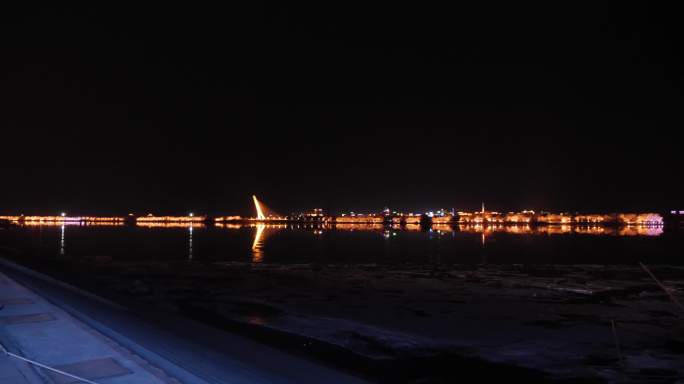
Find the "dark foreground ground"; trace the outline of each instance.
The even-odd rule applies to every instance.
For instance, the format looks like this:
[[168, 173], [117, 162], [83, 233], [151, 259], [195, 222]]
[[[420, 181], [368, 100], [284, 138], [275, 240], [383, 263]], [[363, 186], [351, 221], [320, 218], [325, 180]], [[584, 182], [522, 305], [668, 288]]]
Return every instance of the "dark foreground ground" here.
[[[559, 381], [604, 382], [676, 382], [684, 379], [684, 314], [640, 266], [610, 266], [592, 265], [570, 266], [479, 265], [475, 266], [369, 265], [287, 265], [181, 262], [120, 262], [103, 255], [86, 258], [37, 258], [9, 248], [0, 251], [5, 257], [144, 312], [179, 314], [225, 330], [242, 333], [265, 343], [330, 364], [379, 382], [450, 382], [465, 375], [477, 375], [482, 379], [524, 379], [528, 382]], [[684, 293], [684, 267], [648, 266], [676, 298]]]

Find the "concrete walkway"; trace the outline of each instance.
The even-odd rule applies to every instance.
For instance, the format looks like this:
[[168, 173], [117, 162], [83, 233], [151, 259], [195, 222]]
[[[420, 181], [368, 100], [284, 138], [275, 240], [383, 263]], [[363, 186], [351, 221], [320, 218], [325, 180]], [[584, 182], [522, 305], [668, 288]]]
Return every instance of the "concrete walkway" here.
[[[21, 384], [44, 383], [28, 365], [27, 363], [12, 359], [7, 356], [0, 356], [0, 384]], [[6, 345], [6, 343], [2, 335], [0, 335], [0, 342]]]
[[[4, 275], [0, 275], [0, 340], [7, 350], [18, 355], [99, 383], [107, 384], [126, 383], [134, 384], [139, 383], [179, 383], [163, 371], [151, 365], [113, 341]], [[76, 383], [76, 380], [29, 364], [3, 354], [0, 358], [0, 383], [16, 384], [29, 383], [54, 383], [59, 384]]]
[[[167, 312], [147, 311], [143, 308], [133, 311], [64, 283], [0, 258], [0, 285], [0, 300], [7, 300], [5, 308], [0, 311], [0, 341], [9, 348], [16, 346], [17, 351], [12, 352], [46, 363], [77, 369], [82, 373], [90, 369], [110, 372], [112, 375], [93, 380], [98, 383], [126, 383], [245, 384], [291, 384], [295, 383], [364, 384], [365, 380], [301, 356], [291, 354], [254, 341], [241, 335], [222, 331]], [[23, 381], [1, 381], [4, 372], [19, 380], [37, 370], [23, 366], [15, 361], [6, 362], [7, 357], [0, 355], [0, 384], [8, 383], [41, 382], [28, 378]], [[67, 366], [88, 361], [87, 365]], [[42, 377], [50, 379], [50, 375], [42, 374]]]

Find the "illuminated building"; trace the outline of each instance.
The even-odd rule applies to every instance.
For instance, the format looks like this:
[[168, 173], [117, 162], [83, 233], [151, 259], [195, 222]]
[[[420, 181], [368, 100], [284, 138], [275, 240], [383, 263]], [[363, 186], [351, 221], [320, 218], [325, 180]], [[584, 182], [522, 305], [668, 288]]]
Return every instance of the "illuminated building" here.
[[379, 224], [381, 225], [385, 223], [385, 216], [380, 214], [371, 214], [367, 215], [361, 214], [356, 214], [352, 213], [351, 215], [344, 215], [336, 217], [335, 220], [336, 223], [357, 224]]
[[530, 210], [526, 210], [521, 212], [515, 213], [517, 212], [510, 212], [502, 217], [505, 223], [516, 223], [527, 224], [535, 222], [536, 216], [534, 211]]
[[643, 213], [639, 214], [635, 213], [623, 213], [618, 215], [618, 219], [621, 224], [630, 225], [654, 225], [658, 226], [663, 224], [663, 218], [660, 214], [654, 213]]
[[146, 215], [148, 216], [136, 217], [136, 224], [140, 225], [144, 224], [155, 223], [168, 223], [191, 224], [201, 224], [205, 222], [206, 216], [166, 216], [155, 216], [151, 214]]
[[304, 213], [304, 216], [313, 217], [322, 217], [324, 216], [323, 211], [323, 209], [319, 208], [316, 208], [308, 212]]
[[502, 214], [498, 212], [492, 211], [485, 211], [484, 202], [480, 211], [471, 213], [459, 211], [457, 215], [459, 223], [472, 224], [483, 224], [502, 223], [504, 222], [504, 218]]
[[607, 223], [613, 223], [617, 222], [617, 218], [615, 215], [605, 214], [576, 214], [573, 219], [573, 222], [578, 223], [584, 224]]
[[240, 216], [222, 216], [214, 219], [214, 220], [217, 223], [230, 222], [236, 222], [241, 221], [244, 219]]
[[69, 217], [63, 214], [58, 216], [26, 216], [22, 215], [16, 216], [0, 216], [0, 219], [11, 222], [29, 225], [52, 224], [83, 224], [87, 225], [104, 224], [123, 224], [126, 218], [122, 217], [106, 217], [84, 216]]
[[419, 225], [421, 222], [421, 215], [411, 213], [403, 214], [400, 213], [394, 216], [393, 216], [391, 220], [392, 224], [407, 225]]
[[574, 221], [571, 215], [564, 213], [557, 213], [559, 214], [554, 213], [542, 212], [536, 218], [537, 222], [545, 224], [570, 224]]
[[333, 217], [328, 217], [324, 215], [323, 209], [319, 208], [315, 208], [313, 209], [302, 213], [294, 214], [284, 219], [289, 221], [296, 222], [314, 222], [319, 223], [328, 222], [332, 221]]
[[436, 225], [440, 225], [449, 224], [455, 221], [455, 220], [454, 216], [450, 215], [444, 215], [442, 216], [438, 216], [432, 217], [432, 223]]
[[205, 226], [204, 222], [190, 221], [143, 221], [138, 223], [137, 221], [136, 226], [144, 228], [202, 228]]

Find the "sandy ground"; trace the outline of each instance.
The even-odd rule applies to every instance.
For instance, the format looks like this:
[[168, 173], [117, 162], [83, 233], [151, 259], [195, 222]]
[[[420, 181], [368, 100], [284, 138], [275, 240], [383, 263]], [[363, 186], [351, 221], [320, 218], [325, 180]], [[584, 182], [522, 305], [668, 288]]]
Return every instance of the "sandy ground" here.
[[[244, 324], [247, 329], [268, 329], [332, 346], [406, 373], [406, 382], [446, 382], [454, 375], [446, 373], [451, 359], [474, 358], [543, 372], [547, 379], [588, 379], [611, 382], [675, 382], [684, 380], [684, 314], [639, 266], [454, 265], [450, 266], [396, 265], [282, 265], [227, 263], [116, 262], [105, 256], [75, 260], [71, 259], [33, 260], [14, 256], [15, 260], [115, 299], [133, 302], [164, 311], [178, 312], [206, 320], [215, 325]], [[681, 297], [684, 290], [684, 267], [648, 266], [676, 297]]]

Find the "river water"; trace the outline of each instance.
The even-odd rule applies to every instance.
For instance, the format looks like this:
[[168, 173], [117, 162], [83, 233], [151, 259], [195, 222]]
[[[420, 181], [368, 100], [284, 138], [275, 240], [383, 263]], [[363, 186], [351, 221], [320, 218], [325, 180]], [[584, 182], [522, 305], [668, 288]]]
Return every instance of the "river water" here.
[[118, 259], [147, 261], [152, 260], [223, 261], [261, 263], [382, 264], [404, 263], [421, 264], [526, 264], [633, 264], [638, 263], [680, 265], [684, 264], [684, 237], [680, 231], [669, 231], [659, 227], [606, 228], [598, 227], [467, 227], [435, 226], [431, 229], [355, 225], [330, 227], [286, 225], [170, 226], [123, 226], [44, 225], [40, 226], [25, 226], [0, 230], [0, 245], [36, 255], [48, 257], [59, 256], [65, 257], [102, 256]]

